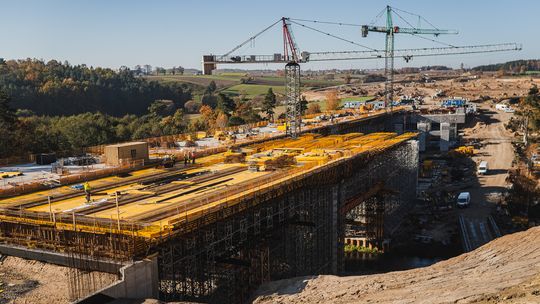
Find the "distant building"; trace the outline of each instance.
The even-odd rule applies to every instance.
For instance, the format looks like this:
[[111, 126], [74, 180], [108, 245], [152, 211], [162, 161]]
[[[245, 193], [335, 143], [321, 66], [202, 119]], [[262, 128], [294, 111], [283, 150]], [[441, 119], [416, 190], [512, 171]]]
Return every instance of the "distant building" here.
[[360, 108], [360, 107], [365, 105], [367, 103], [364, 101], [348, 101], [344, 103], [343, 108], [346, 109]]

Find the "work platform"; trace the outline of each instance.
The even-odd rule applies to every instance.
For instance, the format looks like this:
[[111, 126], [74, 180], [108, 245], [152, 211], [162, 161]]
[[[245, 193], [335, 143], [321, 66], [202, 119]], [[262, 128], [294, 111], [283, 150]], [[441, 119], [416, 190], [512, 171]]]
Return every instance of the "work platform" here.
[[[146, 169], [128, 174], [89, 181], [93, 188], [92, 201], [87, 203], [83, 191], [68, 186], [0, 200], [0, 239], [1, 243], [66, 253], [71, 258], [73, 266], [84, 270], [89, 260], [134, 261], [155, 253], [158, 257], [160, 298], [168, 300], [179, 299], [203, 299], [223, 303], [228, 283], [249, 278], [245, 291], [236, 292], [230, 297], [241, 297], [256, 284], [269, 279], [314, 273], [339, 273], [346, 222], [365, 221], [367, 238], [376, 242], [381, 241], [385, 231], [383, 218], [390, 224], [396, 222], [392, 218], [407, 208], [407, 203], [414, 195], [417, 174], [418, 152], [416, 133], [401, 134], [380, 132], [371, 134], [351, 133], [340, 135], [303, 134], [299, 139], [282, 138], [249, 145], [230, 151], [196, 159], [196, 163], [186, 166], [182, 163], [171, 169]], [[273, 264], [278, 262], [290, 265], [282, 269]], [[244, 271], [251, 271], [256, 278], [248, 276]]]
[[[345, 161], [349, 158], [364, 154], [382, 153], [386, 149], [414, 137], [413, 132], [398, 136], [392, 133], [376, 133], [365, 135], [355, 133], [344, 135], [323, 136], [308, 134], [296, 140], [284, 139], [254, 145], [245, 149], [268, 154], [275, 150], [288, 148], [297, 160], [293, 165], [269, 171], [249, 171], [246, 163], [225, 163], [225, 153], [210, 156], [197, 160], [197, 164], [183, 168], [181, 163], [177, 170], [149, 169], [135, 171], [124, 177], [114, 176], [90, 181], [91, 186], [96, 189], [92, 195], [92, 202], [87, 203], [83, 192], [67, 186], [6, 199], [0, 200], [1, 213], [0, 217], [2, 221], [27, 223], [35, 225], [56, 226], [62, 229], [91, 232], [109, 232], [133, 235], [154, 239], [177, 232], [175, 228], [217, 208], [230, 207], [250, 194], [287, 183], [304, 174], [323, 169], [337, 161]], [[142, 183], [137, 181], [156, 175], [156, 182], [149, 180]], [[118, 195], [118, 208], [115, 207]], [[162, 178], [165, 173], [169, 174]]]

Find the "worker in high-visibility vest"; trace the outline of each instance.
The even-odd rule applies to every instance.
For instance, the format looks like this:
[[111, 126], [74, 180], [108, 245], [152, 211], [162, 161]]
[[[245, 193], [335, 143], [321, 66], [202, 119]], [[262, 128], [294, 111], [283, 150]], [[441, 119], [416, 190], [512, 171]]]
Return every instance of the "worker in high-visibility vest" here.
[[85, 182], [83, 186], [86, 196], [86, 202], [89, 203], [90, 203], [91, 197], [91, 187], [89, 183], [87, 182]]

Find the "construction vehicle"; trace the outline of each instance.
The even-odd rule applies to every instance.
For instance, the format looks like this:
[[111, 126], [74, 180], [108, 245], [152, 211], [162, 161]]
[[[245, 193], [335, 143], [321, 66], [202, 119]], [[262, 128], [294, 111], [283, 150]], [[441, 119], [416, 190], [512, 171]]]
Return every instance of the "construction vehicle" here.
[[161, 160], [161, 161], [158, 167], [167, 168], [173, 168], [176, 163], [176, 156], [174, 155], [165, 155]]
[[0, 178], [4, 179], [9, 178], [18, 177], [16, 176], [21, 176], [24, 174], [20, 171], [7, 171], [9, 172], [0, 171]]
[[474, 146], [461, 146], [451, 151], [450, 152], [451, 155], [457, 157], [470, 157], [474, 156], [475, 152], [474, 150]]
[[481, 161], [478, 167], [477, 173], [480, 175], [484, 175], [488, 173], [488, 162], [486, 161]]

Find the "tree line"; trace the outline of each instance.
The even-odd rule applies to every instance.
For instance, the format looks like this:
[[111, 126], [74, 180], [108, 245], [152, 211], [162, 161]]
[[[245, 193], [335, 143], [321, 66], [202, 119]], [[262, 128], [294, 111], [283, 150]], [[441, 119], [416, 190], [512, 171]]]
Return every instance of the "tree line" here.
[[[48, 115], [36, 115], [35, 110], [20, 107], [22, 92], [36, 90], [35, 87], [18, 87], [13, 80], [8, 88], [0, 86], [0, 150], [0, 158], [23, 155], [30, 153], [43, 153], [64, 151], [70, 153], [81, 151], [85, 147], [189, 132], [202, 131], [214, 131], [222, 128], [257, 122], [265, 119], [271, 121], [284, 118], [284, 112], [276, 116], [276, 108], [279, 104], [278, 97], [270, 88], [264, 97], [249, 99], [244, 95], [232, 97], [220, 92], [213, 81], [205, 89], [200, 102], [182, 100], [191, 97], [189, 88], [185, 90], [181, 87], [176, 88], [183, 93], [181, 102], [172, 98], [168, 99], [166, 94], [157, 94], [161, 98], [146, 103], [145, 110], [138, 110], [136, 114], [126, 113], [119, 115], [115, 112], [110, 113], [94, 108], [81, 108], [82, 113], [70, 115], [54, 115], [54, 111], [47, 112]], [[124, 77], [138, 83], [157, 84], [130, 76], [123, 68], [119, 73], [106, 69], [95, 69], [83, 67], [73, 67], [68, 64], [52, 65], [58, 68], [63, 67], [70, 71], [108, 73], [113, 77]], [[3, 62], [3, 67], [14, 65], [19, 67], [18, 71], [22, 74], [22, 67], [26, 64], [33, 67], [51, 65], [36, 61], [18, 62]], [[318, 104], [312, 104], [308, 109], [308, 102], [302, 96], [301, 105], [302, 112], [310, 114], [321, 112]], [[76, 95], [66, 95], [66, 102], [73, 104], [80, 103]], [[42, 83], [47, 77], [37, 72], [33, 84]], [[65, 83], [66, 79], [54, 78], [54, 83]], [[185, 113], [198, 114], [196, 118], [186, 116]], [[110, 87], [111, 92], [119, 88]], [[17, 73], [7, 73], [10, 77]], [[22, 76], [14, 77], [20, 80]], [[333, 106], [327, 105], [328, 110]], [[115, 83], [121, 85], [123, 81]], [[108, 85], [115, 86], [114, 82]], [[101, 100], [98, 104], [104, 104]]]
[[174, 109], [171, 114], [167, 108], [172, 102], [159, 100], [150, 105], [146, 114], [140, 116], [128, 114], [121, 117], [117, 117], [99, 112], [89, 112], [67, 116], [54, 116], [20, 115], [20, 111], [16, 111], [12, 108], [10, 97], [4, 92], [0, 90], [0, 148], [0, 158], [24, 155], [30, 153], [43, 153], [65, 151], [70, 153], [82, 151], [82, 148], [95, 145], [127, 141], [158, 136], [182, 133], [190, 130], [190, 125], [185, 116], [182, 109]]
[[515, 61], [511, 61], [503, 63], [484, 65], [478, 66], [473, 68], [474, 71], [480, 71], [489, 72], [500, 71], [518, 73], [524, 73], [527, 71], [540, 71], [540, 60], [517, 60]]
[[188, 100], [192, 99], [191, 88], [190, 84], [168, 83], [164, 84], [156, 81], [149, 81], [143, 78], [135, 76], [136, 72], [124, 67], [118, 71], [106, 68], [95, 68], [84, 65], [72, 65], [67, 62], [62, 63], [55, 60], [45, 62], [37, 59], [15, 60], [7, 60], [0, 59], [0, 89], [7, 93], [11, 98], [13, 107], [26, 110], [39, 115], [72, 115], [87, 112], [100, 112], [115, 116], [120, 116], [128, 114], [143, 115], [151, 103], [158, 99], [172, 100], [181, 109]]
[[[9, 94], [0, 89], [0, 154], [0, 158], [22, 155], [29, 153], [42, 153], [56, 151], [76, 152], [85, 147], [96, 145], [114, 143], [153, 137], [199, 131], [212, 131], [222, 128], [256, 122], [262, 120], [258, 109], [251, 100], [243, 98], [232, 98], [224, 94], [215, 92], [215, 87], [211, 86], [206, 90], [209, 97], [202, 105], [193, 101], [186, 103], [182, 109], [174, 101], [162, 99], [156, 100], [149, 105], [143, 115], [127, 114], [119, 117], [100, 112], [89, 112], [66, 116], [55, 116], [35, 115], [13, 107], [14, 103]], [[273, 111], [268, 107], [275, 108], [275, 94], [270, 90], [266, 98], [272, 100], [266, 107], [267, 113]], [[189, 119], [184, 113], [190, 108], [200, 114], [197, 119]]]

